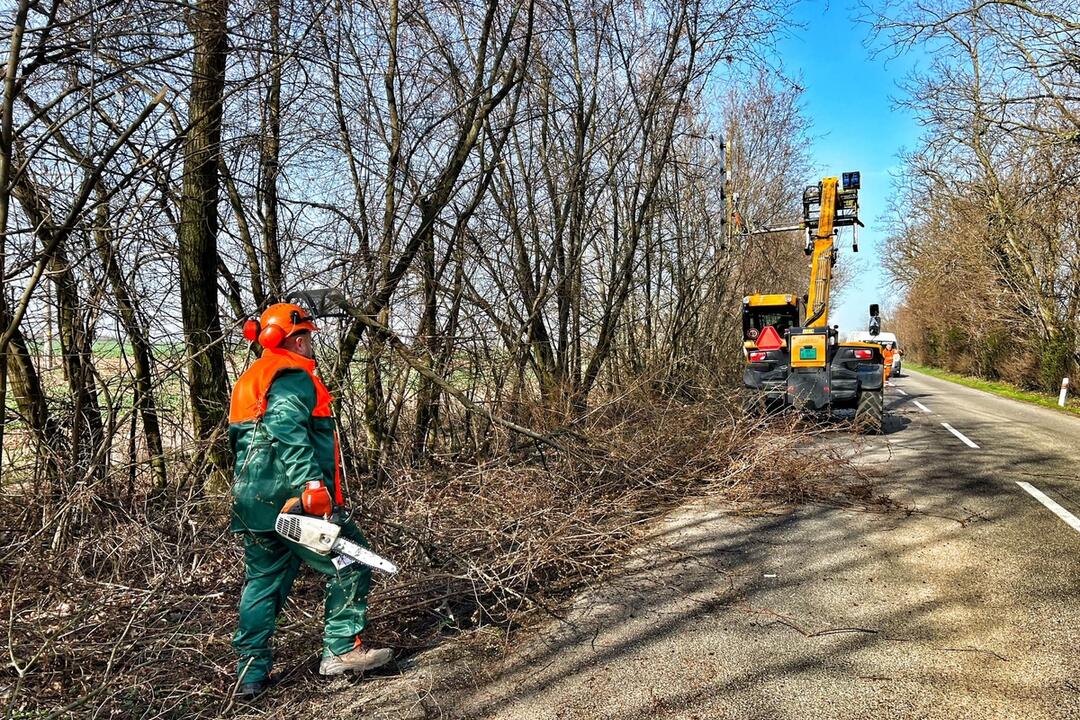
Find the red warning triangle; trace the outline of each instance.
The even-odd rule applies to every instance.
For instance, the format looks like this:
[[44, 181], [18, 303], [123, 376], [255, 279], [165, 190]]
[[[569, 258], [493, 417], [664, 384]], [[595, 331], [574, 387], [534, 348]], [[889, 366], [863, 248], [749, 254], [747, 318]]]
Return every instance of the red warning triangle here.
[[757, 348], [760, 350], [770, 351], [780, 349], [784, 344], [782, 339], [774, 327], [770, 326], [766, 326], [760, 333], [756, 341]]

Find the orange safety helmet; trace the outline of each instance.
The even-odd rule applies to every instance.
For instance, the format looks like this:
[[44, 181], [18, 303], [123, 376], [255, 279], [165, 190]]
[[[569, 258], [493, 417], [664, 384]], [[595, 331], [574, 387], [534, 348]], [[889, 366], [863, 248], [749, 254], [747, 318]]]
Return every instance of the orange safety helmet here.
[[249, 319], [244, 323], [243, 336], [251, 342], [257, 341], [265, 348], [277, 348], [288, 337], [300, 331], [318, 332], [319, 328], [315, 324], [312, 317], [298, 305], [286, 303], [278, 303], [268, 307], [258, 319]]

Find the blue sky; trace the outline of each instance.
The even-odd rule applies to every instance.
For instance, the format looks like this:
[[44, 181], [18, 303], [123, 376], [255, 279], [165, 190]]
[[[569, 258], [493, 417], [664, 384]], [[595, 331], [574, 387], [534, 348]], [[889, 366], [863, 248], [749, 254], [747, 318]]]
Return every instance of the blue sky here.
[[894, 304], [897, 298], [885, 285], [886, 279], [880, 267], [888, 199], [892, 189], [890, 175], [899, 163], [898, 153], [902, 148], [913, 146], [920, 132], [915, 120], [907, 111], [894, 107], [893, 99], [901, 94], [898, 84], [909, 73], [915, 60], [907, 57], [895, 59], [874, 58], [864, 45], [869, 27], [854, 20], [855, 12], [848, 1], [807, 0], [796, 7], [791, 17], [802, 26], [778, 44], [778, 58], [785, 75], [794, 77], [804, 89], [805, 111], [812, 121], [813, 147], [811, 157], [822, 177], [855, 170], [862, 172], [861, 217], [867, 227], [859, 232], [860, 253], [852, 254], [850, 231], [842, 232], [838, 265], [844, 265], [851, 280], [847, 291], [834, 299], [829, 323], [840, 325], [841, 331], [865, 329], [869, 303]]

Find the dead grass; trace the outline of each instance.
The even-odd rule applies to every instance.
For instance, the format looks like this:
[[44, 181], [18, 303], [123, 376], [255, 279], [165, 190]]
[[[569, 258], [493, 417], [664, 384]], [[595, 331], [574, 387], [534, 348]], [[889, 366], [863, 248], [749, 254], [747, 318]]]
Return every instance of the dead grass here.
[[[639, 394], [610, 403], [590, 413], [573, 434], [561, 438], [571, 451], [561, 455], [534, 445], [486, 462], [397, 469], [384, 484], [353, 489], [360, 508], [358, 521], [378, 551], [396, 560], [404, 570], [392, 579], [378, 578], [371, 597], [371, 642], [389, 644], [405, 656], [479, 626], [507, 630], [557, 608], [577, 590], [617, 562], [648, 523], [691, 496], [714, 492], [749, 505], [809, 502], [870, 503], [873, 485], [853, 467], [837, 473], [839, 458], [823, 461], [824, 447], [803, 453], [817, 431], [782, 419], [765, 424], [742, 420], [725, 397], [709, 397], [688, 404]], [[223, 497], [145, 498], [133, 507], [85, 488], [63, 501], [47, 502], [20, 494], [3, 497], [3, 588], [0, 609], [7, 622], [8, 655], [0, 682], [0, 699], [10, 717], [69, 717], [212, 718], [232, 714], [233, 655], [229, 644], [243, 571], [239, 544], [227, 534], [227, 506]], [[321, 629], [321, 581], [305, 572], [280, 622], [275, 642], [277, 684], [270, 701], [278, 710], [319, 690], [313, 676]]]

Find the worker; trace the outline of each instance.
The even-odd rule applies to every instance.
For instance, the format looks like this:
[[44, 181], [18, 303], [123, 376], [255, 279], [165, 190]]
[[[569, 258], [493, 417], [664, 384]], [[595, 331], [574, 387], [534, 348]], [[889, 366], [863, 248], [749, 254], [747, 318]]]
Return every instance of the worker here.
[[[245, 581], [239, 605], [239, 622], [232, 642], [239, 657], [237, 695], [251, 700], [267, 688], [272, 662], [271, 642], [277, 615], [285, 603], [301, 562], [326, 576], [323, 649], [319, 672], [324, 675], [370, 670], [390, 661], [391, 650], [368, 648], [360, 639], [366, 623], [370, 570], [359, 562], [336, 567], [333, 560], [286, 540], [274, 532], [274, 522], [280, 511], [300, 503], [307, 514], [326, 516], [343, 505], [337, 440], [329, 392], [316, 373], [311, 334], [319, 330], [311, 318], [300, 306], [282, 303], [269, 306], [257, 321], [248, 320], [244, 335], [264, 348], [262, 354], [237, 381], [231, 398], [229, 436], [235, 459], [231, 529], [242, 536], [245, 554]], [[351, 521], [343, 523], [342, 535], [367, 546], [360, 532]]]
[[886, 342], [882, 343], [882, 347], [884, 362], [885, 379], [888, 380], [890, 378], [893, 365], [893, 361], [895, 350], [892, 342]]

